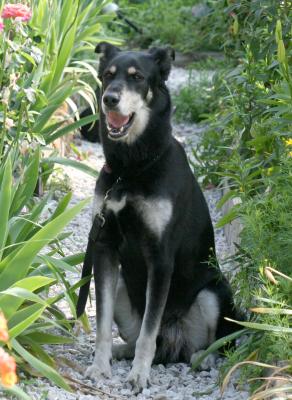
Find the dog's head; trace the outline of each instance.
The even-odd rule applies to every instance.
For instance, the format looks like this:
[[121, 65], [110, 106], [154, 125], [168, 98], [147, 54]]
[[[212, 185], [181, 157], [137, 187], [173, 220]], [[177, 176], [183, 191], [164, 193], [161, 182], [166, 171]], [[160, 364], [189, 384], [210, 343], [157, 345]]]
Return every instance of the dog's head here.
[[102, 83], [102, 88], [101, 109], [105, 117], [108, 138], [117, 141], [123, 141], [129, 144], [135, 141], [144, 131], [148, 123], [152, 106], [155, 102], [155, 94], [156, 88], [163, 86], [168, 77], [171, 66], [171, 61], [174, 57], [174, 53], [171, 49], [153, 48], [146, 52], [122, 51], [116, 47], [106, 42], [101, 42], [96, 48], [96, 53], [102, 53], [99, 69], [99, 77]]

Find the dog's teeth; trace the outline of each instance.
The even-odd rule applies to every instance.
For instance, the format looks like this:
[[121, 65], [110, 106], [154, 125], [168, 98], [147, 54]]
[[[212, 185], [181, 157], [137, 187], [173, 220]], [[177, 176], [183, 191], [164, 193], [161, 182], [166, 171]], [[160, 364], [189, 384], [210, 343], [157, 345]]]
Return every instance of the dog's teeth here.
[[124, 127], [123, 125], [120, 129], [120, 132], [123, 132], [124, 131]]

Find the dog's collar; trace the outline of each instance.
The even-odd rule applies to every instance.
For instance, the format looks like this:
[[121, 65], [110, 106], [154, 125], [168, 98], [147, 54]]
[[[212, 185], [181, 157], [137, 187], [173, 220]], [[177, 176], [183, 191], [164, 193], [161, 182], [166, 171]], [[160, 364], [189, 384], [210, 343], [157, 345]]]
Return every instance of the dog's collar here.
[[[152, 158], [149, 161], [145, 166], [137, 171], [138, 172], [128, 174], [125, 173], [118, 176], [117, 181], [120, 182], [123, 180], [127, 180], [128, 177], [130, 179], [138, 177], [149, 169], [158, 161], [159, 161], [166, 152], [170, 146], [166, 146], [161, 153], [157, 154]], [[112, 169], [107, 162], [105, 162], [102, 169], [108, 174], [110, 174], [113, 172]], [[116, 180], [113, 185], [113, 187], [116, 183]]]
[[112, 172], [112, 170], [110, 166], [105, 162], [103, 166], [104, 173], [105, 171], [107, 174], [111, 174]]

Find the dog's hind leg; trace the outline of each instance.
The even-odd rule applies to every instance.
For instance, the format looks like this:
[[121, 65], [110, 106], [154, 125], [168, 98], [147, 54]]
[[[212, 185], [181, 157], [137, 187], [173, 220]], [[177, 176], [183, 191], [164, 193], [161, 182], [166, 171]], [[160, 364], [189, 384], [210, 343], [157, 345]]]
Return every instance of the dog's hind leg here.
[[[202, 350], [206, 348], [215, 341], [220, 311], [219, 301], [215, 293], [207, 289], [203, 289], [197, 296], [193, 304], [183, 320], [183, 328], [185, 340], [186, 340], [189, 353], [189, 359], [191, 363], [195, 362], [201, 355], [203, 351]], [[210, 354], [202, 363], [198, 369], [210, 369], [215, 363], [217, 354]]]
[[120, 273], [118, 282], [117, 289], [114, 312], [114, 319], [118, 327], [120, 335], [126, 343], [122, 344], [113, 344], [113, 358], [118, 359], [116, 360], [134, 358], [136, 340], [138, 338], [141, 326], [141, 319], [138, 314], [133, 308], [130, 301], [125, 283], [123, 278]]
[[111, 368], [110, 363], [112, 355], [112, 327], [114, 308], [114, 301], [119, 271], [118, 266], [119, 264], [117, 254], [113, 248], [103, 243], [97, 243], [95, 249], [93, 256], [96, 303], [96, 343], [94, 360], [92, 365], [87, 369], [86, 374], [88, 376], [97, 379], [103, 376], [106, 377], [111, 377]]

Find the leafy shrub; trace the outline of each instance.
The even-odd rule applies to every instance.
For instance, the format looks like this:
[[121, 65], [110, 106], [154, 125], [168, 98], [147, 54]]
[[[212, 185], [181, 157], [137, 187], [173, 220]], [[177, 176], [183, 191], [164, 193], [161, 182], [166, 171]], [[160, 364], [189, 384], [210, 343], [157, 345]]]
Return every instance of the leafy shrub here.
[[[224, 369], [225, 373], [230, 366], [243, 367], [241, 380], [250, 379], [252, 390], [256, 390], [259, 398], [268, 398], [273, 394], [273, 390], [285, 393], [291, 391], [289, 376], [290, 369], [289, 362], [292, 356], [291, 323], [292, 306], [291, 301], [292, 284], [291, 273], [292, 260], [290, 251], [292, 234], [292, 223], [289, 211], [292, 205], [292, 182], [291, 178], [292, 162], [291, 155], [283, 153], [280, 161], [278, 173], [264, 179], [265, 192], [255, 195], [242, 203], [237, 213], [241, 216], [243, 227], [240, 244], [236, 257], [236, 264], [239, 268], [236, 277], [236, 286], [238, 290], [238, 296], [243, 306], [251, 309], [250, 321], [242, 324], [246, 327], [250, 328], [247, 339], [231, 354], [228, 362]], [[260, 386], [262, 373], [273, 372], [273, 376]], [[272, 384], [279, 378], [276, 389]]]
[[[205, 34], [202, 34], [203, 27], [207, 16], [195, 18], [192, 14], [192, 8], [197, 4], [206, 3], [204, 15], [215, 11], [208, 4], [212, 2], [205, 2], [190, 0], [185, 1], [181, 0], [168, 1], [166, 0], [151, 0], [142, 2], [139, 4], [133, 4], [127, 0], [119, 1], [119, 4], [122, 8], [123, 12], [143, 30], [142, 34], [127, 30], [127, 34], [133, 44], [143, 48], [153, 45], [170, 45], [183, 52], [188, 52], [199, 49], [218, 49], [218, 44], [207, 39]], [[122, 33], [125, 34], [125, 26]]]
[[[291, 174], [291, 157], [292, 77], [290, 61], [291, 57], [291, 11], [290, 2], [267, 1], [264, 8], [261, 1], [243, 2], [235, 1], [230, 2], [228, 9], [233, 19], [232, 30], [228, 33], [225, 48], [227, 53], [238, 59], [238, 66], [229, 68], [225, 75], [224, 90], [221, 94], [221, 105], [209, 119], [209, 127], [200, 146], [195, 151], [202, 165], [207, 164], [209, 174], [206, 178], [218, 184], [218, 177], [227, 177], [231, 190], [220, 203], [234, 197], [239, 197], [243, 201], [232, 208], [230, 213], [224, 216], [217, 226], [221, 226], [240, 216], [243, 226], [240, 243], [234, 260], [238, 270], [235, 284], [238, 292], [237, 298], [248, 308], [252, 307], [249, 321], [239, 323], [248, 329], [248, 337], [230, 357], [229, 367], [233, 365], [232, 371], [239, 366], [244, 367], [244, 379], [252, 378], [251, 382], [258, 381], [251, 389], [258, 391], [252, 398], [267, 398], [278, 391], [290, 392], [289, 379], [284, 373], [289, 371], [289, 361], [291, 357], [291, 279], [289, 275], [292, 260], [288, 250], [291, 246], [292, 226], [289, 214], [292, 199]], [[275, 374], [260, 387], [261, 373], [271, 370]], [[272, 387], [273, 382], [280, 376], [280, 383], [278, 388]], [[214, 26], [218, 33], [222, 32], [222, 27]], [[217, 172], [213, 170], [217, 163]]]
[[173, 101], [176, 108], [175, 114], [175, 118], [179, 121], [198, 122], [207, 117], [205, 115], [214, 111], [214, 88], [211, 81], [207, 79], [202, 79], [196, 82], [192, 82], [192, 71], [191, 71], [188, 85], [184, 87], [180, 90], [178, 94], [173, 96]]

